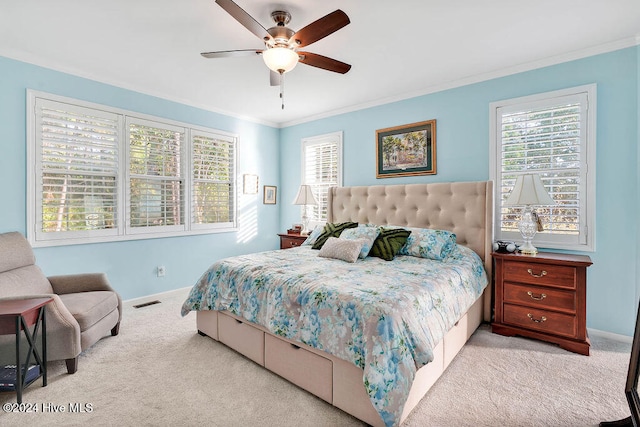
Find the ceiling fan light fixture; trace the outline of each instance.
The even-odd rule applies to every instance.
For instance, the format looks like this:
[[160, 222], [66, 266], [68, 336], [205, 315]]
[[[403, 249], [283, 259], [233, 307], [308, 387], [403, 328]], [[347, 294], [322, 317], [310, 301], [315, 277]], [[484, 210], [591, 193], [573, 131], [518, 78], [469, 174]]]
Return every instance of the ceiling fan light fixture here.
[[274, 47], [264, 50], [262, 54], [263, 59], [268, 68], [281, 74], [291, 71], [297, 65], [299, 58], [297, 53], [292, 49], [284, 47]]

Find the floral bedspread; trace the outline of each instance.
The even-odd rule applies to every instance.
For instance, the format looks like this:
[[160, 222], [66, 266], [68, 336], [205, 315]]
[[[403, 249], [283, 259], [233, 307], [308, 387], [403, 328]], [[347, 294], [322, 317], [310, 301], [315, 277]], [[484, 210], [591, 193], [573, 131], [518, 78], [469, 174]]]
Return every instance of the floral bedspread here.
[[398, 425], [416, 370], [433, 360], [433, 349], [482, 293], [488, 282], [481, 259], [468, 248], [458, 245], [458, 250], [443, 262], [409, 256], [398, 256], [391, 262], [370, 256], [353, 264], [338, 260], [318, 257], [318, 251], [307, 246], [233, 257], [217, 261], [199, 279], [182, 307], [182, 316], [193, 310], [227, 310], [252, 322], [264, 326], [274, 334], [309, 345], [351, 362], [364, 369], [363, 382], [373, 404], [387, 426]]

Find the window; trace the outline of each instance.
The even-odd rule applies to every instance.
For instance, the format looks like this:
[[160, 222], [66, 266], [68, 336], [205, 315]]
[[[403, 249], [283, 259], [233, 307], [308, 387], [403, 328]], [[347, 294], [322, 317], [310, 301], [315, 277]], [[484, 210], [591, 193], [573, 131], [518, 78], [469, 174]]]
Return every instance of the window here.
[[342, 185], [342, 131], [329, 134], [302, 139], [302, 184], [310, 185], [319, 205], [307, 207], [310, 227], [327, 221], [327, 194], [330, 187]]
[[135, 239], [233, 230], [236, 226], [235, 178], [236, 136], [222, 132], [66, 98], [29, 91], [28, 143], [28, 209], [29, 223], [35, 227], [27, 232], [33, 246], [41, 246]]
[[127, 117], [127, 133], [129, 161], [128, 211], [127, 232], [147, 232], [149, 227], [160, 227], [175, 231], [184, 230], [184, 184], [182, 154], [186, 130], [179, 128]]
[[205, 132], [194, 132], [192, 134], [192, 155], [191, 162], [193, 166], [192, 197], [192, 227], [197, 228], [209, 226], [219, 228], [234, 227], [235, 209], [235, 138], [228, 136]]
[[492, 103], [490, 108], [491, 124], [492, 178], [496, 184], [495, 233], [497, 239], [520, 241], [521, 237], [517, 227], [520, 218], [521, 208], [504, 206], [504, 202], [513, 188], [517, 175], [525, 173], [537, 173], [556, 204], [552, 206], [543, 206], [535, 208], [542, 221], [544, 231], [537, 234], [534, 242], [536, 246], [556, 249], [595, 250], [595, 105], [596, 89], [595, 84], [576, 88]]

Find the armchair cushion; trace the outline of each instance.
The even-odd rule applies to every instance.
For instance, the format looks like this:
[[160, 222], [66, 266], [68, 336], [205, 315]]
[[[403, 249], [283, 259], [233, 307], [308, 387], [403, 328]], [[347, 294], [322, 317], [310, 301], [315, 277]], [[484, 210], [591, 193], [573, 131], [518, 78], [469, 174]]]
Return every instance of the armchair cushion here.
[[36, 294], [50, 294], [54, 293], [50, 283], [37, 265], [29, 265], [0, 273], [0, 297], [17, 296], [21, 296]]
[[31, 247], [27, 240], [19, 232], [10, 232], [6, 233], [0, 234], [0, 272], [3, 272], [35, 264], [35, 257]]
[[115, 292], [107, 291], [94, 291], [90, 292], [82, 292], [58, 295], [66, 307], [78, 323], [81, 331], [86, 331], [105, 317], [110, 313], [118, 308], [119, 302]]

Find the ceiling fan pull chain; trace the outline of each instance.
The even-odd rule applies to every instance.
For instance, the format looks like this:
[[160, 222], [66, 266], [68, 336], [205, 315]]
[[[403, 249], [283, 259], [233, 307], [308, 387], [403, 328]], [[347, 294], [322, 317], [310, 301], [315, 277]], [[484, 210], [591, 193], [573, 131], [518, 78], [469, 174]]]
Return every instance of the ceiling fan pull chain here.
[[284, 74], [282, 71], [280, 74], [280, 91], [281, 105], [281, 109], [284, 109]]

